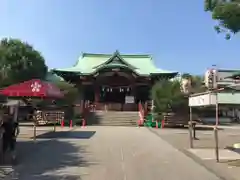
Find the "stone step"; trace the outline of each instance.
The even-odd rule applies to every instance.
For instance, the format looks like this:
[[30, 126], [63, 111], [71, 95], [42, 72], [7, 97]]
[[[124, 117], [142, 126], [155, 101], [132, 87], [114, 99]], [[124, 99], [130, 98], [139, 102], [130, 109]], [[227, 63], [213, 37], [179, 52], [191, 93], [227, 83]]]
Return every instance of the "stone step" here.
[[135, 125], [136, 127], [137, 123], [131, 123], [133, 122], [125, 123], [118, 122], [112, 123], [101, 122], [97, 123], [90, 124], [92, 125], [110, 125], [108, 126], [113, 125], [118, 126], [116, 125], [120, 126], [127, 125], [125, 126], [130, 125]]
[[116, 121], [137, 121], [140, 119], [138, 118], [117, 118], [111, 117], [113, 118], [94, 118], [98, 120], [103, 120]]
[[93, 116], [101, 116], [99, 117], [105, 116], [103, 117], [108, 116], [121, 117], [125, 116], [126, 117], [135, 117], [140, 115], [137, 114], [93, 114]]
[[102, 111], [104, 112], [96, 111], [98, 112], [91, 112], [88, 117], [88, 119], [89, 125], [93, 125], [108, 126], [136, 126], [139, 118], [139, 116], [138, 112], [116, 112], [111, 111], [107, 112]]
[[101, 120], [97, 122], [100, 123], [137, 123], [137, 121], [111, 121], [105, 120]]
[[123, 123], [127, 124], [132, 123], [138, 123], [135, 121], [127, 121], [123, 122], [119, 121], [99, 121], [97, 122], [92, 122], [95, 123], [118, 123], [125, 124]]
[[136, 121], [140, 118], [118, 118], [113, 117], [109, 118], [94, 118], [100, 120], [104, 120], [117, 121]]
[[90, 114], [101, 115], [111, 115], [120, 116], [124, 115], [129, 116], [136, 116], [140, 114], [138, 113], [92, 113]]
[[121, 114], [121, 113], [132, 114], [138, 113], [138, 111], [96, 111], [92, 113], [100, 113], [98, 114], [103, 113], [108, 113]]
[[92, 122], [91, 125], [96, 124], [98, 124], [101, 125], [99, 124], [104, 125], [135, 125], [138, 123], [135, 121], [111, 121], [105, 120], [101, 120], [97, 122]]
[[106, 120], [119, 121], [126, 121], [124, 120], [131, 121], [135, 121], [139, 120], [139, 116], [137, 119], [136, 117], [134, 118], [122, 117], [124, 118], [113, 117], [109, 118], [103, 117], [105, 118], [94, 118], [97, 119]]
[[121, 113], [123, 114], [94, 114], [92, 115], [101, 116], [110, 116], [108, 115], [113, 116], [139, 116], [139, 114], [127, 114]]
[[139, 114], [140, 113], [135, 114], [131, 114], [119, 113], [115, 114], [109, 113], [106, 113], [102, 114], [96, 114], [94, 115], [103, 116], [109, 115], [120, 116], [138, 116]]
[[134, 127], [138, 125], [128, 124], [96, 124], [94, 125], [95, 124], [89, 126], [116, 126], [129, 127]]
[[139, 119], [137, 118], [100, 118], [97, 120], [104, 121], [118, 121], [122, 122], [127, 121], [136, 121]]
[[100, 123], [137, 123], [137, 121], [106, 121], [102, 120], [104, 121], [97, 121]]
[[103, 117], [139, 117], [139, 114], [92, 114], [92, 116]]
[[123, 119], [130, 120], [137, 120], [140, 118], [138, 117], [125, 117], [127, 116], [123, 117], [115, 117], [113, 116], [109, 117], [103, 116], [101, 117], [95, 116], [89, 118], [102, 119], [106, 119], [121, 120], [125, 120]]
[[108, 115], [92, 115], [90, 116], [103, 117], [139, 117], [139, 115], [126, 115], [124, 114], [120, 115], [116, 115], [112, 114], [114, 115], [110, 114], [106, 114]]
[[95, 114], [92, 113], [88, 115], [95, 116], [139, 116], [139, 114]]

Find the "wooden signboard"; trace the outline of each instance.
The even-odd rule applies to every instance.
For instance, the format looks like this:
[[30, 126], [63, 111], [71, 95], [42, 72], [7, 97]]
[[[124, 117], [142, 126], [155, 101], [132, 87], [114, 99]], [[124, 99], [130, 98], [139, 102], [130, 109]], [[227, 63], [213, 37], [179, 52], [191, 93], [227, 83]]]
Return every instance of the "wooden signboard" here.
[[134, 103], [135, 99], [134, 96], [126, 96], [125, 98], [125, 102], [126, 104], [133, 103]]
[[64, 112], [60, 111], [52, 111], [48, 110], [50, 111], [36, 111], [35, 116], [35, 120], [36, 124], [41, 125], [43, 125], [51, 123], [55, 124], [56, 123], [60, 123], [61, 120], [64, 120]]

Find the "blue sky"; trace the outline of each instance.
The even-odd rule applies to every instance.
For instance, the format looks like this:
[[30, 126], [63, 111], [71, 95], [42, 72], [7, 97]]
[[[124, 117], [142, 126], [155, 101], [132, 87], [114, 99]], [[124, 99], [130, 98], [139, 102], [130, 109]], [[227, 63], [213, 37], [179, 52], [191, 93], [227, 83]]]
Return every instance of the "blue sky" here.
[[239, 50], [240, 40], [239, 36], [235, 36], [232, 40], [226, 41], [222, 35], [217, 35], [213, 29], [215, 22], [211, 20], [211, 15], [203, 11], [203, 0], [117, 0], [25, 0], [0, 0], [0, 23], [1, 21], [0, 37], [8, 37], [19, 38], [32, 44], [37, 50], [41, 51], [46, 60], [47, 65], [51, 68], [58, 68], [69, 67], [75, 63], [82, 52], [101, 53], [112, 53], [117, 49], [122, 53], [134, 54], [138, 53], [151, 54], [155, 61], [156, 65], [160, 68], [182, 72], [188, 72], [197, 74], [204, 73], [205, 69], [214, 64], [222, 68], [232, 68], [236, 69], [240, 67], [239, 54], [236, 50]]

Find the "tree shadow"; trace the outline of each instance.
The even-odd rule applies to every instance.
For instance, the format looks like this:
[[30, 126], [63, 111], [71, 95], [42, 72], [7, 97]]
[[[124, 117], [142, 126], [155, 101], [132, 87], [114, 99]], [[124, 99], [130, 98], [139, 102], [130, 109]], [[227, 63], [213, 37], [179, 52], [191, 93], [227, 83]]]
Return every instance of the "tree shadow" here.
[[88, 154], [86, 151], [86, 147], [79, 146], [76, 141], [71, 142], [64, 140], [54, 140], [40, 140], [35, 143], [34, 142], [26, 141], [18, 142], [18, 155], [17, 164], [14, 168], [14, 173], [13, 177], [20, 180], [57, 180], [62, 179], [73, 180], [77, 180], [81, 179], [80, 174], [80, 168], [84, 167], [93, 166], [98, 163], [94, 161], [87, 161], [84, 156]]
[[60, 131], [56, 132], [50, 131], [52, 132], [47, 132], [43, 134], [41, 134], [35, 137], [38, 139], [50, 139], [54, 138], [69, 139], [89, 139], [97, 132], [95, 131], [67, 131], [63, 132], [65, 131]]

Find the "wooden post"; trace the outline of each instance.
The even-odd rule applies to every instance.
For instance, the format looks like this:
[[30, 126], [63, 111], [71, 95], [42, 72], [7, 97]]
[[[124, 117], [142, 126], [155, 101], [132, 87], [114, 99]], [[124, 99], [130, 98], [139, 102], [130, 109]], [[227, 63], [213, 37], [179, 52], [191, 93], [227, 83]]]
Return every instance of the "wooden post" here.
[[4, 162], [4, 158], [3, 147], [3, 130], [1, 126], [0, 128], [0, 163], [3, 163]]
[[192, 133], [192, 109], [190, 106], [190, 120], [188, 124], [189, 126], [189, 136], [190, 144], [190, 148], [193, 148], [193, 140], [192, 136], [193, 138]]
[[195, 121], [192, 125], [193, 129], [193, 139], [196, 140], [197, 139], [196, 136], [196, 125]]
[[18, 104], [14, 106], [14, 122], [17, 122], [18, 118], [19, 110], [20, 103], [18, 100]]
[[144, 116], [148, 114], [149, 113], [148, 110], [148, 104], [146, 100], [144, 103]]
[[105, 113], [106, 112], [108, 111], [108, 108], [107, 104], [104, 104]]
[[35, 143], [36, 140], [36, 123], [34, 119], [33, 133], [33, 139]]
[[56, 127], [57, 121], [59, 118], [59, 112], [57, 112], [59, 111], [55, 112], [56, 113], [55, 116], [56, 117], [52, 116], [56, 119], [54, 119], [54, 124], [53, 131], [56, 132]]
[[96, 103], [100, 102], [100, 97], [101, 91], [100, 86], [96, 85], [94, 87], [94, 104], [98, 104]]
[[154, 104], [154, 100], [152, 100], [151, 105], [151, 109], [152, 117], [152, 121], [153, 123], [155, 119], [154, 118], [154, 106], [155, 108]]
[[219, 162], [219, 151], [218, 138], [218, 129], [215, 125], [214, 129], [214, 133], [215, 145], [215, 149], [216, 161]]
[[218, 143], [219, 145], [218, 138], [218, 130], [219, 118], [218, 113], [219, 109], [218, 102], [218, 92], [216, 92], [216, 108], [215, 106], [216, 110], [215, 109], [216, 113], [216, 123], [214, 129], [214, 133], [215, 145], [215, 149], [216, 161], [219, 162], [219, 147]]
[[54, 124], [53, 131], [56, 132], [56, 121], [54, 121]]

